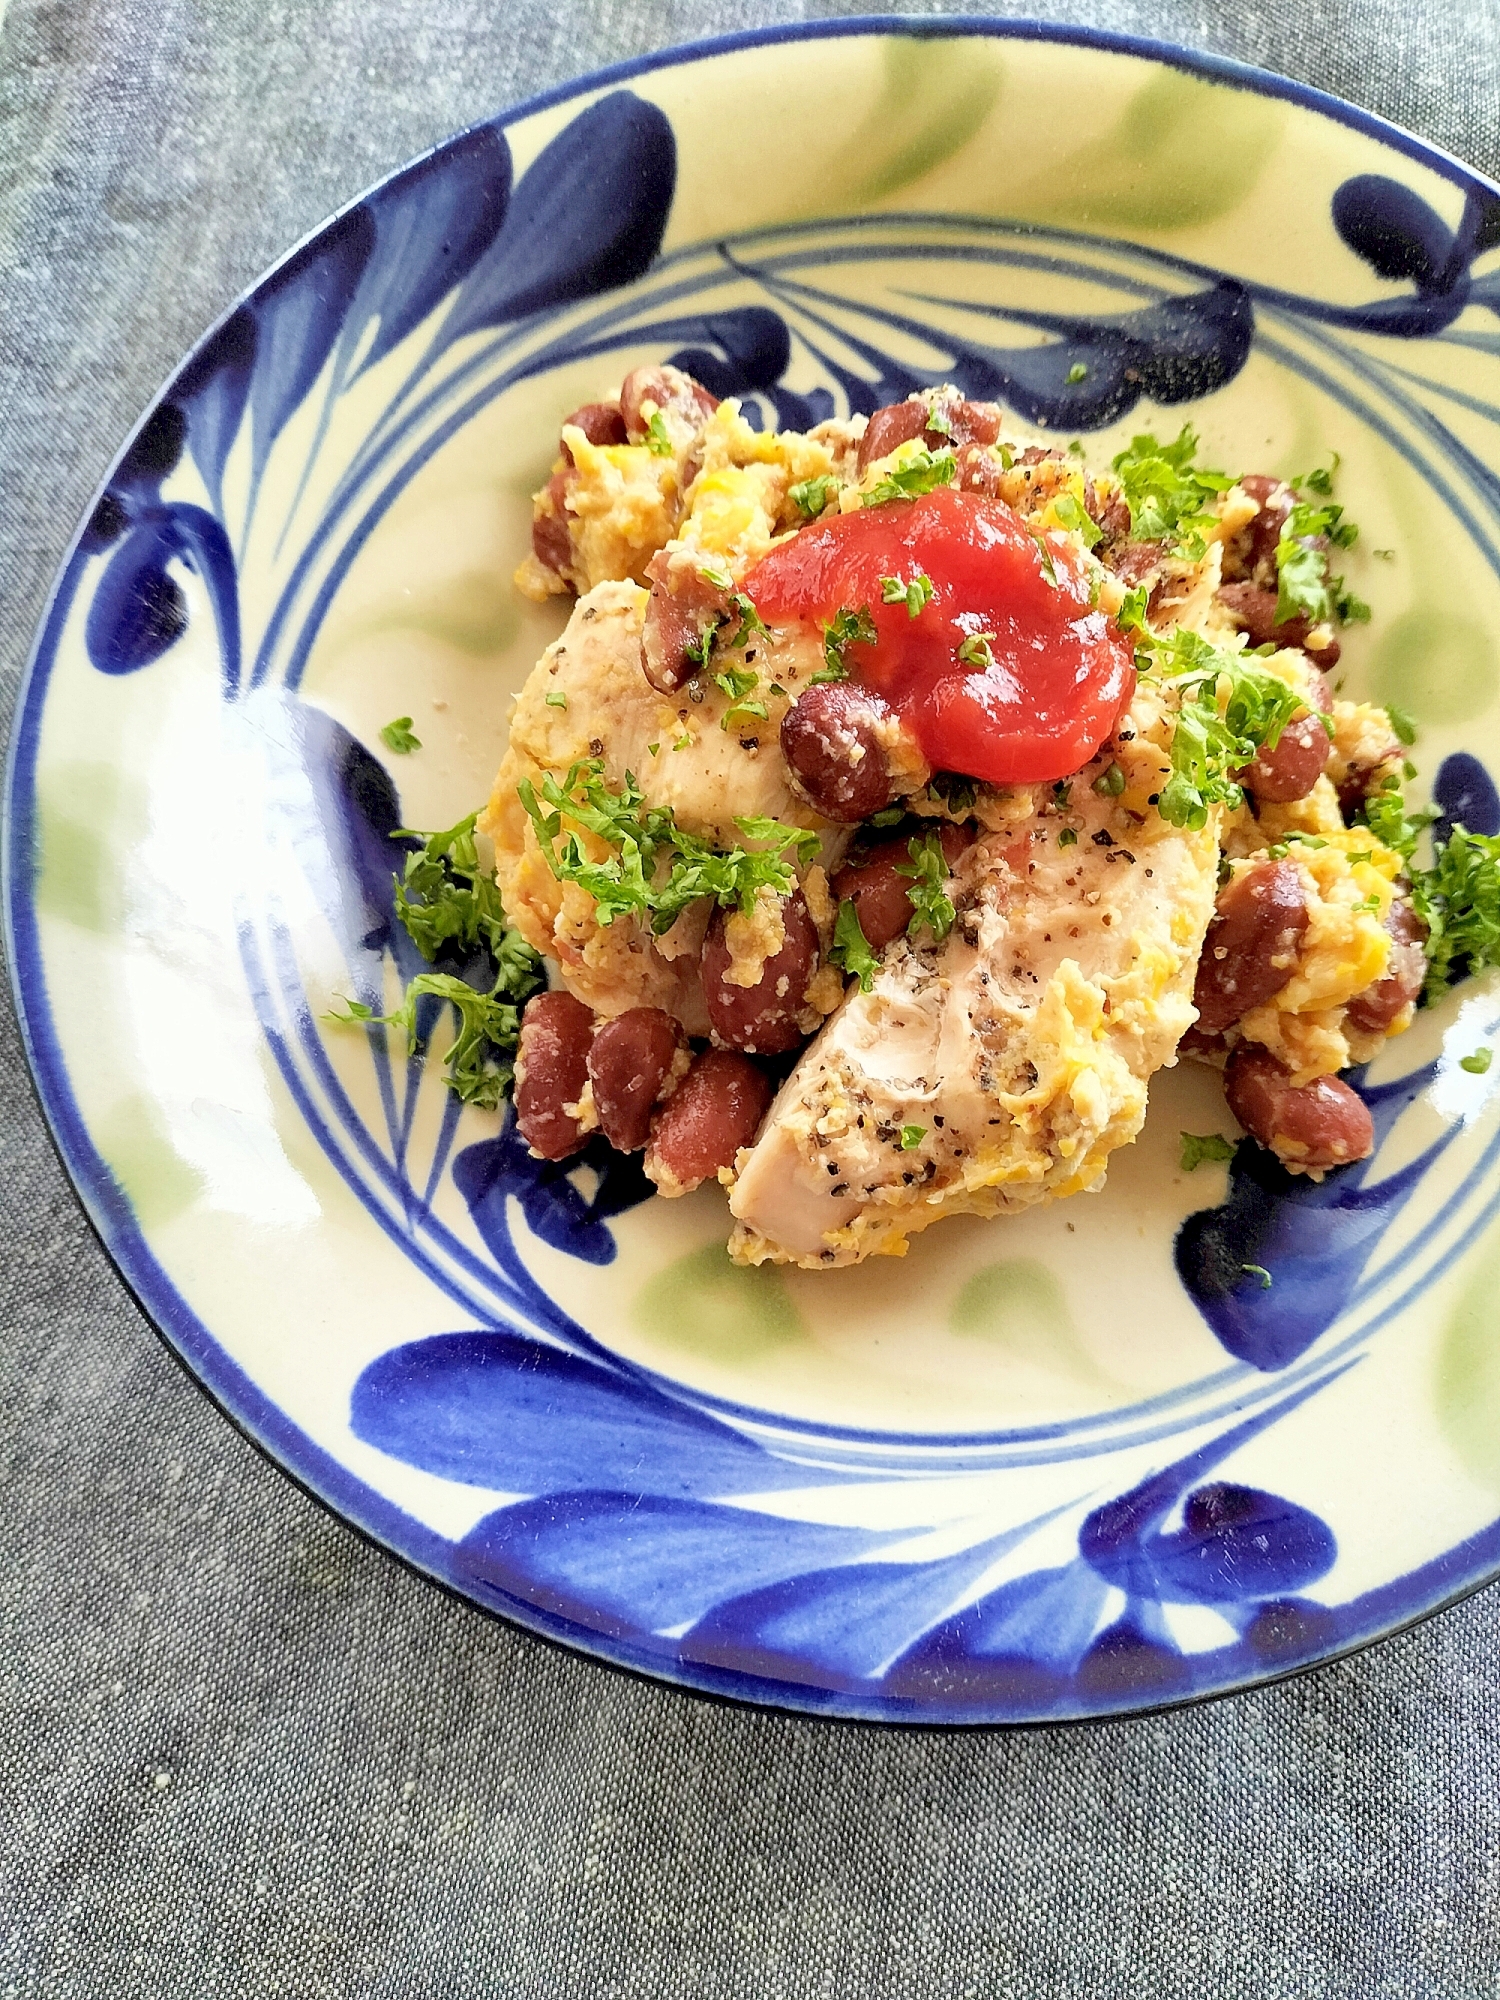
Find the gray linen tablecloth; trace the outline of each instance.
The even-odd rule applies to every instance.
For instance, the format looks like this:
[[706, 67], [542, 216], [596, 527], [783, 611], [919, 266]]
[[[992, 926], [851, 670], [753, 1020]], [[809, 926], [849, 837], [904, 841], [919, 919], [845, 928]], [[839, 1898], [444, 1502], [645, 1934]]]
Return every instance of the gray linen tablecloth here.
[[[1500, 1994], [1500, 1596], [1492, 1591], [1363, 1656], [1259, 1694], [1131, 1724], [1057, 1732], [913, 1735], [738, 1712], [587, 1664], [453, 1602], [321, 1512], [216, 1414], [151, 1333], [85, 1225], [38, 1114], [6, 1003], [0, 1058], [0, 1995], [22, 1996], [621, 1996], [621, 2000], [1010, 2000], [1052, 1996], [1400, 1996]], [[700, 34], [843, 9], [762, 0], [12, 0], [0, 45], [0, 703], [6, 718], [50, 577], [109, 454], [182, 350], [271, 259], [353, 193], [460, 124], [595, 65]], [[1494, 0], [1246, 0], [1231, 10], [1208, 0], [1061, 0], [1033, 11], [1221, 50], [1337, 91], [1500, 173], [1500, 18]]]

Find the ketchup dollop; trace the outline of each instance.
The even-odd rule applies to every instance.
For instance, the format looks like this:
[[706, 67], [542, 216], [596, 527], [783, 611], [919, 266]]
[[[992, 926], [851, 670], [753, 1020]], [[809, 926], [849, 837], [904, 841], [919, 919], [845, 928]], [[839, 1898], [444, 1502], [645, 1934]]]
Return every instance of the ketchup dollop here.
[[[875, 644], [849, 644], [844, 660], [852, 676], [879, 692], [902, 719], [932, 766], [1001, 785], [1066, 778], [1086, 764], [1115, 728], [1136, 687], [1133, 648], [1106, 614], [1090, 605], [1090, 585], [1081, 562], [1061, 534], [1037, 538], [1006, 503], [946, 487], [910, 501], [896, 501], [813, 523], [768, 553], [747, 575], [743, 586], [768, 624], [830, 623], [840, 609], [868, 609], [878, 636]], [[932, 599], [913, 618], [905, 602], [883, 603], [881, 579], [893, 576], [904, 586], [925, 575], [932, 587]], [[990, 661], [974, 643], [962, 660], [960, 647], [984, 637]]]

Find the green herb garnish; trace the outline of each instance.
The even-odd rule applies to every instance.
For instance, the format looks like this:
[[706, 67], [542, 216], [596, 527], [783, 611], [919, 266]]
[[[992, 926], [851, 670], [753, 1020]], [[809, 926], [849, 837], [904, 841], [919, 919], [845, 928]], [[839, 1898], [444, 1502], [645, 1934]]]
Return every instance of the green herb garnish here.
[[342, 1023], [404, 1026], [410, 1055], [421, 1046], [417, 1020], [419, 1001], [430, 996], [454, 1005], [459, 1017], [458, 1033], [445, 1058], [445, 1084], [463, 1100], [489, 1109], [498, 1106], [511, 1085], [521, 1005], [545, 984], [541, 958], [507, 922], [494, 877], [480, 868], [474, 837], [475, 814], [450, 829], [424, 835], [400, 829], [392, 838], [420, 840], [423, 846], [407, 855], [403, 874], [395, 883], [395, 913], [429, 964], [447, 944], [469, 953], [483, 948], [496, 972], [489, 992], [449, 973], [420, 973], [407, 987], [402, 1006], [384, 1015], [360, 1001], [346, 1001], [346, 1011], [328, 1017]]
[[894, 466], [870, 489], [862, 495], [862, 504], [867, 507], [921, 496], [952, 482], [956, 472], [956, 455], [950, 448], [935, 452], [919, 449]]
[[1065, 491], [1053, 496], [1052, 513], [1060, 526], [1078, 535], [1090, 550], [1102, 539], [1102, 531], [1073, 493]]
[[1263, 1290], [1270, 1289], [1272, 1285], [1272, 1275], [1266, 1268], [1257, 1264], [1243, 1263], [1239, 1268], [1244, 1272], [1259, 1278]]
[[1162, 817], [1175, 826], [1194, 829], [1205, 826], [1209, 807], [1219, 803], [1236, 810], [1243, 802], [1243, 790], [1231, 774], [1251, 762], [1262, 748], [1275, 748], [1286, 724], [1303, 702], [1296, 688], [1240, 655], [1220, 652], [1195, 634], [1180, 630], [1154, 648], [1154, 667], [1175, 681], [1181, 694], [1171, 747], [1171, 774], [1157, 802]]
[[896, 872], [910, 880], [907, 896], [913, 910], [907, 933], [914, 937], [925, 924], [930, 929], [936, 942], [940, 942], [947, 936], [955, 919], [955, 908], [942, 887], [951, 872], [943, 852], [940, 837], [935, 831], [911, 837], [908, 845], [909, 863], [897, 865]]
[[1092, 782], [1091, 789], [1100, 797], [1119, 797], [1125, 789], [1125, 779], [1123, 771], [1116, 761], [1111, 763], [1104, 772]]
[[1183, 1171], [1191, 1172], [1204, 1162], [1228, 1161], [1233, 1158], [1236, 1150], [1235, 1143], [1219, 1134], [1198, 1135], [1183, 1130], [1180, 1134], [1180, 1166]]
[[1313, 624], [1369, 617], [1369, 608], [1345, 589], [1341, 578], [1331, 576], [1326, 553], [1310, 544], [1313, 538], [1325, 537], [1337, 547], [1348, 547], [1358, 538], [1357, 526], [1343, 519], [1343, 507], [1331, 501], [1319, 506], [1299, 500], [1290, 510], [1281, 530], [1275, 554], [1278, 583], [1276, 618], [1282, 624], [1302, 614]]
[[568, 706], [568, 698], [566, 692], [561, 690], [552, 690], [545, 695], [545, 704], [549, 707], [565, 711]]
[[847, 976], [858, 978], [862, 991], [870, 991], [880, 961], [864, 934], [855, 903], [846, 897], [839, 904], [829, 957]]
[[1071, 385], [1080, 383], [1087, 379], [1089, 372], [1088, 366], [1081, 362], [1076, 362], [1070, 366], [1065, 379], [1067, 384]]
[[1227, 475], [1194, 465], [1199, 438], [1190, 425], [1184, 427], [1174, 442], [1165, 445], [1150, 433], [1139, 434], [1112, 462], [1131, 513], [1131, 535], [1138, 540], [1174, 540], [1176, 552], [1191, 561], [1200, 561], [1208, 548], [1202, 531], [1215, 521], [1206, 504], [1233, 484]]
[[788, 497], [794, 506], [807, 518], [813, 518], [824, 510], [841, 486], [840, 480], [832, 475], [820, 475], [794, 484], [788, 488]]
[[422, 746], [421, 741], [412, 731], [412, 716], [404, 716], [389, 722], [380, 729], [379, 734], [382, 741], [394, 754], [405, 755]]
[[880, 580], [883, 603], [890, 604], [905, 603], [910, 618], [915, 619], [934, 596], [934, 587], [926, 575], [919, 572], [908, 584], [893, 576], [883, 576]]
[[646, 442], [652, 455], [670, 457], [674, 455], [674, 447], [667, 429], [664, 417], [659, 408], [653, 408], [648, 420]]
[[1492, 1049], [1486, 1046], [1478, 1049], [1459, 1060], [1459, 1067], [1470, 1074], [1483, 1075], [1490, 1069], [1493, 1057]]
[[1429, 930], [1425, 949], [1429, 968], [1423, 997], [1431, 1003], [1460, 978], [1500, 964], [1500, 836], [1475, 835], [1456, 825], [1446, 840], [1435, 844], [1431, 868], [1409, 867], [1412, 906]]
[[[744, 838], [764, 845], [719, 850], [680, 829], [670, 808], [648, 806], [632, 774], [627, 772], [623, 791], [612, 793], [605, 784], [602, 760], [574, 763], [563, 782], [548, 774], [541, 783], [541, 799], [529, 779], [516, 787], [549, 867], [557, 880], [577, 884], [594, 900], [596, 920], [604, 928], [622, 914], [640, 919], [657, 935], [665, 934], [688, 904], [710, 896], [721, 906], [749, 910], [762, 886], [785, 897], [796, 885], [796, 873], [785, 856], [791, 849], [804, 866], [818, 853], [817, 833], [763, 817], [740, 817], [734, 821]], [[610, 850], [603, 860], [588, 859], [576, 832], [561, 834], [564, 817], [595, 836]]]
[[982, 669], [989, 669], [994, 663], [991, 645], [995, 635], [989, 631], [969, 635], [960, 644], [957, 650], [957, 658], [962, 663]]
[[874, 645], [879, 638], [868, 606], [863, 606], [856, 610], [844, 607], [839, 610], [829, 625], [824, 628], [824, 669], [810, 678], [809, 685], [847, 679], [849, 670], [844, 657], [847, 646], [857, 643]]
[[919, 1148], [925, 1135], [926, 1127], [911, 1124], [901, 1127], [900, 1145], [902, 1150], [911, 1151]]

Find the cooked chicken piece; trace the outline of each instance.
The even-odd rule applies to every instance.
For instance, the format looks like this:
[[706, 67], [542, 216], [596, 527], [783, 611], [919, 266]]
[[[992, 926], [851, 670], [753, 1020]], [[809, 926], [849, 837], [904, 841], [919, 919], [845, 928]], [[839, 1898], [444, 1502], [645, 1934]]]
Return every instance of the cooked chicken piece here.
[[[1155, 695], [1142, 690], [1115, 744], [1073, 782], [1066, 808], [1049, 785], [1013, 795], [1018, 815], [1007, 830], [987, 833], [960, 859], [949, 892], [959, 916], [944, 942], [897, 940], [867, 993], [853, 988], [780, 1091], [755, 1146], [742, 1156], [730, 1204], [737, 1221], [730, 1252], [742, 1264], [777, 1260], [819, 1269], [904, 1251], [909, 1236], [951, 1213], [996, 1214], [1100, 1186], [1110, 1154], [1140, 1131], [1151, 1073], [1171, 1061], [1192, 1016], [1193, 977], [1215, 896], [1219, 833], [1214, 819], [1199, 833], [1172, 829], [1146, 803], [1164, 775], [1168, 725]], [[1114, 761], [1127, 780], [1120, 797], [1100, 796], [1089, 782]]]
[[[641, 638], [648, 593], [630, 582], [606, 582], [580, 600], [561, 638], [547, 650], [517, 699], [506, 754], [479, 826], [495, 843], [497, 880], [508, 916], [530, 943], [556, 960], [571, 992], [606, 1016], [644, 1005], [665, 1008], [696, 1035], [709, 1032], [698, 975], [698, 951], [713, 908], [706, 902], [690, 907], [666, 936], [654, 939], [642, 924], [624, 915], [601, 927], [592, 898], [576, 885], [558, 882], [548, 865], [516, 788], [526, 778], [539, 788], [546, 773], [563, 779], [574, 764], [597, 758], [609, 789], [618, 792], [632, 773], [649, 806], [672, 808], [679, 828], [725, 849], [744, 841], [735, 819], [762, 816], [819, 831], [824, 837], [822, 860], [832, 866], [848, 840], [848, 830], [829, 827], [791, 787], [775, 736], [787, 696], [769, 697], [770, 669], [762, 678], [769, 720], [747, 714], [723, 728], [732, 700], [707, 676], [668, 697], [651, 688], [641, 668]], [[814, 663], [788, 657], [775, 667], [790, 691]]]

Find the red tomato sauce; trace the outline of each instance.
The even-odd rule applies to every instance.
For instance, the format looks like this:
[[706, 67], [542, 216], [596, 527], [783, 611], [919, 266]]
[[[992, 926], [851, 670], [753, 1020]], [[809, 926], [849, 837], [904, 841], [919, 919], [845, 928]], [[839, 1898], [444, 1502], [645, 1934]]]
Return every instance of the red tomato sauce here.
[[[886, 697], [934, 767], [1002, 785], [1061, 779], [1079, 770], [1111, 735], [1135, 689], [1133, 648], [1106, 614], [1089, 606], [1090, 583], [1071, 545], [1059, 534], [1039, 541], [1006, 503], [946, 488], [911, 501], [899, 501], [816, 522], [770, 552], [745, 578], [744, 587], [769, 625], [831, 621], [839, 610], [868, 608], [878, 636], [875, 645], [851, 643], [844, 655], [850, 674]], [[922, 574], [930, 580], [934, 595], [915, 618], [902, 602], [882, 602], [882, 578], [893, 576], [904, 586]], [[987, 635], [991, 664], [962, 660], [958, 648], [977, 635]]]

